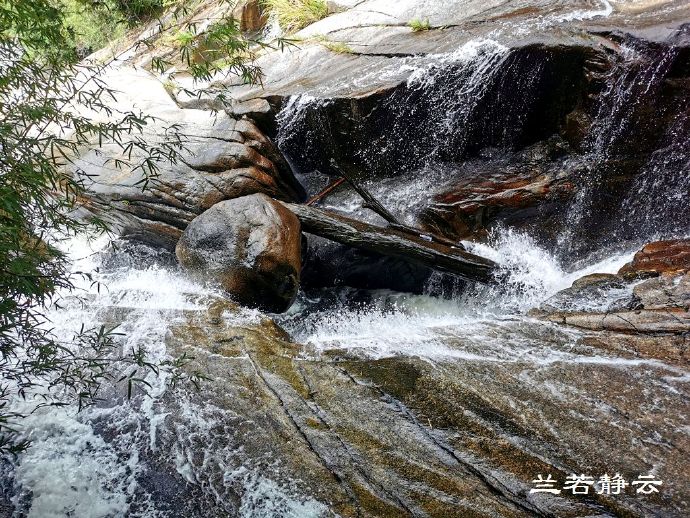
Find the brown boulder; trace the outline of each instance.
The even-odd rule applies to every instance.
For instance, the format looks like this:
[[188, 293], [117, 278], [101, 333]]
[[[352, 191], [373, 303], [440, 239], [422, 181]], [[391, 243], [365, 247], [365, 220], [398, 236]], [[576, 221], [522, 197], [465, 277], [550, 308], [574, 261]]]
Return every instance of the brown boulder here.
[[300, 223], [295, 215], [277, 202], [263, 194], [256, 194], [218, 203], [193, 220], [185, 230], [176, 247], [176, 253], [179, 263], [202, 278], [217, 281], [238, 303], [272, 312], [281, 312], [287, 310], [293, 302], [298, 290], [301, 265], [301, 244]]
[[463, 166], [462, 176], [441, 187], [427, 207], [420, 213], [420, 221], [426, 228], [454, 239], [484, 236], [495, 223], [502, 223], [513, 228], [519, 228], [532, 223], [538, 213], [540, 221], [547, 221], [550, 214], [572, 197], [575, 188], [570, 178], [573, 172], [561, 164], [560, 160], [566, 145], [555, 139], [544, 143], [537, 144], [511, 156], [508, 160], [491, 160], [487, 157], [466, 162]]
[[[219, 110], [216, 114], [204, 110], [180, 108], [157, 77], [139, 68], [120, 66], [108, 71], [101, 77], [107, 86], [117, 92], [117, 101], [112, 101], [114, 113], [135, 112], [151, 117], [139, 132], [122, 135], [123, 142], [101, 141], [94, 135], [65, 166], [66, 171], [83, 179], [86, 189], [82, 202], [83, 206], [107, 220], [114, 231], [131, 238], [172, 249], [189, 222], [219, 201], [259, 193], [287, 201], [295, 201], [302, 197], [302, 189], [275, 144], [259, 130], [252, 121]], [[155, 172], [144, 167], [148, 159], [155, 165]], [[130, 152], [123, 151], [128, 141], [135, 142]], [[142, 141], [151, 147], [140, 146]]]
[[628, 276], [656, 274], [661, 274], [682, 273], [690, 271], [690, 239], [677, 239], [649, 243], [636, 253], [632, 261], [624, 266], [619, 270], [619, 274]]

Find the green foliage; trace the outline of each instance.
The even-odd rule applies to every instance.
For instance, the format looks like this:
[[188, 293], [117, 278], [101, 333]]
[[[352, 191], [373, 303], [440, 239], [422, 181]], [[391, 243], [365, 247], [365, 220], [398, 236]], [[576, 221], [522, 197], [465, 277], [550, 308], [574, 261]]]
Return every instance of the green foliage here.
[[[135, 23], [151, 19], [161, 14], [164, 8], [174, 5], [175, 0], [113, 0], [114, 5], [118, 12], [122, 14], [127, 22], [131, 23]], [[98, 1], [105, 1], [103, 0], [95, 0]]]
[[328, 8], [325, 0], [262, 0], [265, 7], [276, 16], [282, 29], [288, 33], [295, 32], [307, 26], [328, 16]]
[[83, 0], [60, 0], [60, 6], [64, 16], [64, 24], [68, 32], [68, 37], [65, 43], [71, 46], [79, 57], [84, 57], [96, 50], [102, 48], [112, 40], [122, 35], [125, 29], [120, 13], [115, 9], [115, 3], [111, 0], [107, 0], [95, 4], [87, 3]]
[[162, 13], [165, 8], [174, 5], [175, 0], [55, 0], [63, 13], [63, 22], [69, 34], [67, 41], [75, 50], [79, 57], [83, 57], [105, 46], [112, 41], [122, 36], [126, 30], [153, 19]]
[[[239, 21], [228, 12], [214, 19], [213, 23], [203, 28], [199, 20], [190, 15], [189, 9], [182, 5], [175, 9], [172, 23], [160, 22], [159, 31], [162, 37], [139, 43], [154, 47], [164, 47], [174, 51], [174, 55], [179, 59], [181, 68], [185, 69], [197, 80], [209, 81], [218, 76], [233, 74], [239, 76], [245, 83], [260, 84], [262, 79], [261, 69], [253, 63], [256, 49], [275, 48], [282, 49], [293, 44], [290, 40], [279, 38], [270, 44], [256, 39], [248, 39], [241, 32]], [[163, 56], [159, 54], [152, 59], [151, 64], [153, 71], [163, 74], [177, 64], [165, 58], [163, 51]], [[216, 98], [222, 104], [225, 100], [221, 91]], [[188, 95], [199, 95], [188, 89], [181, 89]], [[222, 3], [233, 5], [230, 0], [218, 0]], [[174, 80], [174, 75], [168, 75], [170, 81]]]
[[408, 25], [412, 30], [414, 32], [428, 31], [431, 28], [430, 23], [428, 18], [423, 20], [419, 19], [414, 19], [409, 22], [408, 21]]
[[331, 51], [340, 54], [350, 54], [354, 53], [353, 49], [350, 46], [343, 42], [323, 41], [322, 45]]
[[[107, 144], [120, 147], [122, 158], [111, 161], [114, 167], [143, 171], [142, 189], [156, 177], [160, 164], [178, 161], [187, 137], [175, 126], [168, 127], [154, 145], [141, 138], [142, 129], [154, 121], [153, 116], [112, 110], [118, 96], [100, 77], [112, 63], [78, 63], [72, 46], [74, 34], [66, 22], [66, 13], [50, 0], [0, 1], [0, 381], [0, 452], [18, 450], [23, 446], [12, 434], [12, 423], [21, 417], [11, 411], [9, 401], [15, 394], [26, 399], [41, 394], [36, 406], [74, 404], [81, 408], [97, 399], [100, 385], [107, 380], [124, 383], [130, 396], [134, 385], [146, 386], [145, 372], [170, 371], [172, 381], [189, 378], [181, 369], [188, 360], [178, 358], [155, 364], [147, 359], [146, 350], [123, 351], [118, 333], [111, 329], [85, 327], [68, 342], [58, 340], [51, 332], [45, 308], [59, 301], [60, 293], [72, 291], [76, 277], [89, 275], [71, 273], [67, 258], [54, 244], [56, 237], [106, 231], [108, 226], [97, 218], [79, 219], [74, 212], [85, 189], [85, 177], [67, 172], [66, 165], [75, 161], [81, 148]], [[240, 36], [236, 22], [230, 17], [218, 21], [205, 32], [197, 32], [195, 23], [180, 21], [176, 10], [173, 23], [160, 24], [160, 31], [183, 30], [196, 35], [181, 42], [180, 52], [194, 78], [207, 79], [219, 69], [214, 63], [220, 55], [229, 61], [228, 72], [237, 73], [248, 81], [260, 79], [260, 70], [248, 61], [250, 43]], [[106, 122], [96, 122], [72, 108], [76, 105], [106, 115]], [[134, 45], [151, 45], [157, 34]]]

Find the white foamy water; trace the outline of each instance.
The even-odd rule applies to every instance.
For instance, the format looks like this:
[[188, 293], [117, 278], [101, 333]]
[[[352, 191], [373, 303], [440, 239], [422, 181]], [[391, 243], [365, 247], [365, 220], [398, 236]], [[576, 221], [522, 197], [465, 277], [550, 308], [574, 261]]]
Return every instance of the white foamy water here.
[[377, 358], [398, 355], [408, 355], [429, 358], [456, 358], [474, 361], [532, 361], [536, 363], [548, 363], [558, 361], [593, 361], [576, 354], [565, 354], [562, 345], [574, 343], [580, 335], [578, 331], [563, 329], [528, 318], [525, 313], [581, 277], [593, 273], [614, 273], [632, 258], [633, 252], [619, 254], [571, 272], [566, 271], [554, 256], [542, 248], [528, 235], [508, 230], [496, 232], [487, 244], [467, 244], [471, 251], [495, 261], [507, 272], [506, 282], [496, 288], [482, 287], [470, 294], [447, 300], [429, 296], [379, 292], [372, 302], [361, 307], [330, 306], [325, 310], [287, 318], [285, 324], [300, 342], [311, 344], [316, 350], [343, 349], [356, 350], [365, 355]]
[[615, 273], [634, 256], [635, 250], [616, 254], [573, 271], [566, 271], [556, 257], [541, 246], [527, 234], [508, 229], [496, 231], [487, 244], [471, 243], [467, 244], [470, 251], [497, 262], [507, 273], [505, 284], [493, 295], [494, 301], [499, 307], [513, 311], [524, 311], [536, 306], [559, 291], [569, 287], [576, 279], [594, 273]]
[[[32, 413], [42, 389], [38, 388], [25, 400], [17, 398], [13, 403], [13, 410], [31, 415], [18, 421], [16, 426], [23, 436], [31, 441], [30, 445], [2, 475], [12, 477], [12, 503], [27, 516], [37, 518], [71, 516], [82, 518], [103, 518], [135, 515], [149, 517], [166, 516], [147, 484], [148, 468], [143, 457], [160, 454], [159, 437], [170, 411], [165, 401], [168, 373], [143, 372], [139, 373], [148, 383], [145, 396], [139, 392], [128, 402], [123, 387], [113, 387], [106, 383], [102, 392], [103, 402], [78, 412], [76, 407], [44, 407]], [[191, 281], [175, 268], [147, 264], [145, 258], [133, 268], [131, 259], [120, 266], [110, 267], [104, 273], [101, 258], [109, 243], [107, 237], [93, 241], [73, 240], [60, 244], [73, 261], [73, 271], [89, 272], [93, 279], [77, 278], [77, 289], [71, 293], [63, 293], [58, 307], [49, 311], [54, 336], [67, 345], [83, 325], [96, 327], [114, 320], [122, 323], [115, 331], [124, 334], [119, 339], [124, 351], [144, 347], [149, 359], [155, 363], [169, 359], [165, 344], [166, 335], [175, 324], [184, 322], [183, 312], [205, 311], [210, 301], [218, 297], [217, 289]], [[283, 516], [306, 517], [323, 515], [323, 506], [313, 500], [296, 497], [282, 485], [250, 468], [242, 470], [242, 477], [232, 481], [241, 493], [240, 516], [259, 516], [264, 509], [269, 516], [273, 508], [285, 510]], [[191, 434], [206, 424], [199, 420], [203, 414], [197, 404], [182, 397], [178, 402], [186, 418], [186, 433]], [[257, 311], [246, 309], [224, 317], [239, 325], [255, 324], [263, 316]], [[204, 474], [190, 474], [185, 463], [176, 463], [178, 475], [191, 482], [203, 483]], [[220, 459], [235, 458], [234, 446], [229, 445], [227, 451], [213, 452]], [[228, 463], [228, 474], [242, 468]]]
[[[17, 427], [32, 444], [20, 457], [14, 473], [15, 492], [14, 503], [21, 510], [21, 499], [31, 494], [28, 516], [40, 518], [53, 516], [98, 517], [125, 516], [137, 489], [137, 476], [141, 468], [136, 443], [136, 432], [123, 432], [117, 441], [106, 442], [96, 431], [93, 423], [103, 418], [118, 418], [123, 431], [130, 426], [142, 432], [140, 423], [156, 421], [152, 402], [165, 392], [165, 374], [158, 376], [148, 373], [145, 380], [150, 384], [149, 399], [136, 398], [130, 403], [108, 407], [90, 407], [78, 414], [75, 407], [43, 408], [18, 422]], [[69, 344], [82, 325], [100, 327], [99, 310], [121, 308], [131, 312], [117, 331], [125, 333], [122, 346], [127, 349], [145, 346], [150, 360], [159, 361], [167, 357], [163, 340], [169, 322], [165, 316], [170, 310], [195, 309], [199, 307], [188, 299], [189, 294], [204, 296], [209, 291], [163, 268], [138, 269], [124, 268], [107, 275], [99, 274], [99, 253], [104, 251], [109, 242], [106, 237], [91, 241], [76, 239], [60, 244], [73, 262], [72, 270], [91, 273], [99, 285], [86, 278], [75, 277], [77, 288], [73, 293], [61, 293], [60, 307], [48, 311], [53, 333], [63, 344]], [[30, 397], [27, 401], [17, 400], [14, 407], [18, 412], [29, 413], [37, 402]], [[156, 516], [154, 509], [149, 509], [150, 516]], [[156, 433], [152, 426], [146, 433]]]
[[466, 95], [475, 93], [475, 88], [483, 86], [475, 78], [483, 78], [495, 68], [499, 62], [509, 51], [507, 47], [492, 39], [475, 39], [464, 44], [454, 51], [438, 54], [430, 54], [422, 61], [413, 61], [420, 58], [412, 58], [408, 61], [403, 60], [400, 70], [410, 73], [406, 84], [413, 89], [420, 89], [433, 85], [436, 78], [434, 72], [450, 65], [466, 64], [475, 62], [479, 65], [471, 70], [471, 78], [466, 83], [465, 87], [459, 94]]
[[576, 10], [566, 14], [553, 16], [553, 21], [560, 23], [566, 22], [590, 20], [592, 19], [610, 16], [614, 10], [612, 4], [607, 0], [600, 0], [600, 6], [587, 10]]

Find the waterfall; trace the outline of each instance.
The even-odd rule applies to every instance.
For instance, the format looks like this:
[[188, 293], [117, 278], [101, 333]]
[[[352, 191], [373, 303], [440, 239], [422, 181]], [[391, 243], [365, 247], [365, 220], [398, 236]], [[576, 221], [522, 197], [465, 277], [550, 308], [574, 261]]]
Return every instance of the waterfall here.
[[[613, 233], [617, 241], [630, 240], [639, 243], [655, 238], [670, 237], [683, 232], [690, 222], [688, 211], [682, 209], [682, 202], [675, 206], [671, 200], [680, 200], [688, 191], [688, 149], [687, 145], [688, 111], [683, 104], [667, 125], [650, 118], [665, 116], [648, 110], [657, 103], [677, 55], [677, 49], [672, 46], [663, 48], [631, 38], [622, 45], [619, 59], [604, 78], [606, 90], [600, 95], [593, 124], [584, 144], [587, 165], [580, 179], [578, 192], [568, 211], [567, 227], [560, 238], [560, 245], [570, 252], [577, 247], [577, 241], [591, 222], [606, 217], [609, 223], [605, 231]], [[606, 186], [612, 176], [620, 173], [615, 161], [628, 158], [642, 162], [631, 166], [634, 177], [622, 198], [620, 205], [611, 207], [608, 215], [597, 213], [596, 208], [602, 205], [601, 192], [605, 193], [611, 188]], [[657, 147], [651, 153], [643, 148], [651, 146], [647, 140]]]
[[[403, 83], [362, 99], [317, 97], [313, 91], [283, 99], [276, 140], [301, 181], [313, 194], [332, 179], [331, 157], [354, 167], [373, 194], [409, 225], [421, 225], [421, 214], [444, 192], [471, 181], [478, 206], [493, 195], [493, 176], [506, 181], [498, 195], [523, 188], [521, 173], [574, 184], [572, 197], [548, 199], [546, 212], [527, 207], [528, 224], [515, 229], [487, 209], [477, 209], [477, 219], [495, 217], [496, 223], [462, 242], [468, 250], [498, 263], [504, 275], [500, 286], [476, 286], [436, 273], [422, 272], [419, 293], [326, 284], [302, 290], [295, 305], [284, 315], [271, 315], [235, 306], [215, 287], [188, 279], [169, 253], [130, 243], [112, 251], [106, 238], [89, 245], [77, 239], [67, 243], [74, 270], [90, 272], [105, 288], [86, 282], [49, 311], [55, 334], [66, 343], [81, 325], [119, 325], [121, 348], [144, 347], [154, 360], [171, 359], [178, 348], [189, 352], [208, 376], [201, 389], [168, 386], [166, 376], [147, 373], [148, 395], [138, 391], [129, 402], [117, 382], [104, 387], [103, 400], [79, 413], [73, 408], [43, 407], [21, 423], [21, 431], [34, 442], [17, 459], [0, 464], [1, 487], [20, 516], [183, 516], [310, 517], [331, 516], [337, 490], [345, 494], [343, 508], [354, 514], [369, 497], [384, 509], [405, 507], [404, 490], [432, 496], [456, 510], [460, 501], [450, 484], [439, 484], [447, 469], [469, 481], [472, 498], [481, 491], [510, 510], [531, 509], [526, 483], [504, 469], [487, 444], [536, 466], [571, 472], [578, 454], [597, 469], [617, 453], [636, 450], [610, 470], [657, 469], [681, 432], [675, 416], [682, 412], [687, 371], [658, 360], [593, 346], [584, 331], [533, 318], [529, 312], [586, 274], [618, 272], [645, 240], [687, 234], [690, 223], [690, 98], [677, 93], [688, 83], [676, 83], [678, 48], [627, 39], [608, 67], [593, 74], [592, 87], [583, 78], [594, 49], [529, 45], [511, 50], [499, 41], [482, 37], [464, 44], [454, 51], [399, 59]], [[622, 393], [636, 391], [648, 395], [654, 410], [664, 409], [663, 436], [639, 418], [641, 404], [617, 405]], [[323, 206], [379, 223], [354, 192], [342, 190], [323, 202]], [[551, 508], [581, 515], [627, 509], [624, 505], [562, 499]], [[337, 259], [352, 259], [343, 247], [320, 248], [310, 243], [310, 251], [344, 278], [346, 273]], [[549, 23], [605, 17], [613, 11], [606, 0], [602, 7], [549, 18]], [[587, 131], [581, 142], [565, 135], [563, 120], [580, 109]], [[678, 112], [653, 114], [656, 100], [678, 98]], [[399, 275], [387, 262], [371, 275], [366, 261], [362, 270], [372, 276]], [[656, 515], [655, 504], [639, 498], [633, 510]], [[433, 474], [430, 486], [414, 483], [417, 471]], [[598, 449], [600, 437], [611, 438], [611, 452]], [[439, 406], [438, 415], [425, 416], [429, 400]], [[12, 401], [17, 412], [29, 409], [26, 400]]]

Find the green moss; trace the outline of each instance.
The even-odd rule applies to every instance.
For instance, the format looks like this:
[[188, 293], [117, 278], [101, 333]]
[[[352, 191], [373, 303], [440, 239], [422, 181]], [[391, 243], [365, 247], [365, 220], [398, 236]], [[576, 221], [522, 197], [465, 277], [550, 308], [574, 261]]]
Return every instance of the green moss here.
[[263, 5], [267, 8], [269, 12], [276, 16], [282, 29], [288, 33], [297, 31], [307, 26], [328, 16], [328, 9], [325, 0], [262, 0]]
[[344, 42], [323, 42], [322, 45], [331, 51], [340, 54], [350, 54], [354, 53], [353, 49]]
[[430, 23], [428, 18], [423, 20], [421, 19], [414, 19], [408, 22], [408, 26], [413, 30], [411, 31], [415, 32], [427, 31], [431, 29]]
[[318, 430], [324, 431], [328, 430], [328, 426], [321, 421], [312, 417], [309, 417], [305, 419], [305, 424], [311, 428]]

